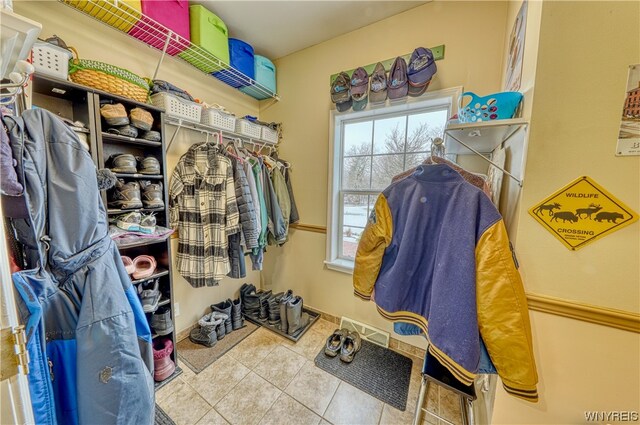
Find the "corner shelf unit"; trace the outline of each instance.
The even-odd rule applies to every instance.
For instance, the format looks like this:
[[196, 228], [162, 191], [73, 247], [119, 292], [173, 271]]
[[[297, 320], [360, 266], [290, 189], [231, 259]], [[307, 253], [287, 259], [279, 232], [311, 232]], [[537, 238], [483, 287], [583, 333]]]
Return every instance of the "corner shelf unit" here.
[[444, 133], [445, 149], [447, 154], [460, 155], [465, 155], [474, 154], [478, 156], [503, 172], [522, 186], [522, 179], [513, 175], [487, 158], [493, 151], [507, 141], [521, 130], [525, 130], [528, 126], [528, 121], [521, 118], [509, 119], [471, 123], [462, 123], [450, 124], [445, 128]]
[[[133, 210], [123, 210], [112, 208], [106, 208], [108, 201], [107, 191], [102, 191], [102, 198], [108, 219], [113, 219], [118, 215], [134, 211], [155, 213], [158, 225], [168, 227], [169, 219], [167, 177], [168, 172], [165, 151], [164, 137], [158, 142], [152, 142], [141, 139], [134, 139], [116, 135], [106, 132], [107, 127], [101, 117], [100, 110], [101, 101], [122, 103], [128, 111], [134, 107], [141, 107], [150, 112], [154, 119], [153, 129], [162, 132], [164, 120], [164, 110], [151, 105], [145, 104], [66, 81], [36, 74], [33, 78], [32, 102], [35, 106], [49, 110], [55, 114], [73, 121], [81, 121], [86, 127], [87, 139], [92, 159], [98, 169], [106, 168], [108, 156], [118, 153], [128, 153], [137, 156], [153, 155], [160, 162], [161, 175], [126, 174], [115, 173], [117, 177], [129, 181], [150, 180], [163, 183], [163, 198], [166, 205], [162, 208], [141, 208]], [[158, 267], [152, 277], [132, 281], [132, 285], [140, 285], [151, 279], [159, 278], [159, 288], [162, 294], [162, 309], [170, 309], [171, 319], [175, 322], [171, 248], [170, 237], [163, 239], [140, 238], [131, 243], [116, 245], [121, 253], [134, 259], [137, 255], [149, 255], [155, 257]], [[173, 342], [174, 350], [171, 356], [173, 361], [178, 362], [175, 325], [174, 331], [167, 335]], [[173, 375], [161, 382], [156, 383], [157, 389], [181, 373], [178, 367]], [[147, 314], [147, 320], [151, 320], [151, 314]]]
[[[238, 90], [242, 93], [259, 100], [271, 98], [276, 101], [280, 100], [279, 95], [232, 67], [210, 52], [175, 33], [166, 27], [143, 14], [128, 7], [120, 0], [85, 0], [81, 1], [73, 0], [57, 0], [62, 3], [117, 31], [121, 32], [148, 47], [152, 47], [162, 53], [152, 79], [155, 79], [166, 54], [170, 43], [173, 50], [178, 48], [182, 53], [175, 56], [201, 72]], [[140, 21], [144, 21], [145, 25], [139, 27], [135, 30], [144, 34], [144, 38], [154, 45], [143, 42], [128, 34], [127, 30]], [[212, 74], [223, 70], [224, 76], [219, 79]], [[162, 50], [154, 46], [163, 46]], [[115, 23], [111, 26], [108, 22]]]

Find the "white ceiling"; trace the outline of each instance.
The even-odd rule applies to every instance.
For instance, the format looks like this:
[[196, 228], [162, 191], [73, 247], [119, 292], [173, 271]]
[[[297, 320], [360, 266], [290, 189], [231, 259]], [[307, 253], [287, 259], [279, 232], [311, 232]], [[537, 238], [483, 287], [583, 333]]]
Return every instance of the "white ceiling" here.
[[192, 0], [190, 4], [202, 4], [221, 18], [227, 26], [231, 37], [238, 38], [251, 44], [256, 52], [273, 60], [341, 35], [423, 4], [428, 1], [240, 1]]

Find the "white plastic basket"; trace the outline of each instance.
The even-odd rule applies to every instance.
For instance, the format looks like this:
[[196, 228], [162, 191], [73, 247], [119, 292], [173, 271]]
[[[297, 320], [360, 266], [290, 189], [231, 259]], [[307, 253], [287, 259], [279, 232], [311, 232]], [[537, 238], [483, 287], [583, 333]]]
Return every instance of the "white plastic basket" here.
[[223, 130], [227, 130], [232, 132], [235, 131], [236, 125], [236, 117], [230, 114], [227, 114], [217, 109], [213, 108], [203, 108], [201, 119], [202, 124], [209, 125]]
[[200, 123], [201, 119], [202, 107], [198, 104], [164, 92], [162, 92], [151, 95], [151, 101], [154, 106], [163, 108], [168, 116], [176, 118], [180, 118], [194, 122]]
[[44, 42], [35, 42], [32, 51], [32, 60], [34, 68], [37, 73], [66, 80], [68, 77], [68, 69], [69, 61], [72, 57], [72, 53], [69, 51], [60, 47]]
[[261, 126], [261, 139], [265, 141], [273, 143], [277, 143], [278, 141], [278, 132], [269, 127], [263, 126]]
[[236, 126], [235, 130], [236, 132], [251, 138], [260, 139], [261, 137], [261, 126], [244, 119], [237, 119], [236, 122]]

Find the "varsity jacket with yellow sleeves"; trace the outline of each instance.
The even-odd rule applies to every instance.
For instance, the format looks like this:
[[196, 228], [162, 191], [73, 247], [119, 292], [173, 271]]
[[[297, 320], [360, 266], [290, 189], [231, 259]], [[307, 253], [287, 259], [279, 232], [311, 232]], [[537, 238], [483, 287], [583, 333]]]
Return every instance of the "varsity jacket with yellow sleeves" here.
[[358, 245], [353, 278], [355, 294], [364, 299], [373, 298], [381, 315], [391, 320], [412, 323], [419, 326], [430, 339], [429, 351], [466, 386], [473, 382], [479, 365], [481, 335], [506, 390], [514, 395], [533, 402], [537, 401], [537, 377], [527, 305], [522, 282], [514, 261], [502, 217], [490, 200], [481, 190], [465, 182], [457, 172], [445, 164], [419, 166], [414, 174], [389, 186], [378, 198]]

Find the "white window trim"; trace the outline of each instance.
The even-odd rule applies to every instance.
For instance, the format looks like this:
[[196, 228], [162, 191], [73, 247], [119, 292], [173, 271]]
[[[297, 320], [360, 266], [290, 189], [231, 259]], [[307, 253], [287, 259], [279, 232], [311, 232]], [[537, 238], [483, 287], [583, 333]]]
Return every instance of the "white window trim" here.
[[343, 113], [338, 113], [335, 109], [330, 111], [329, 122], [329, 145], [327, 223], [326, 258], [324, 262], [327, 268], [349, 274], [353, 274], [354, 262], [349, 260], [338, 257], [339, 249], [339, 230], [337, 226], [340, 222], [340, 203], [339, 199], [341, 180], [341, 161], [343, 137], [340, 133], [342, 129], [342, 122], [346, 120], [370, 119], [379, 116], [403, 112], [410, 112], [422, 109], [441, 107], [448, 107], [451, 115], [457, 113], [459, 99], [463, 91], [461, 86], [429, 92], [417, 98], [407, 98], [398, 104], [389, 101], [379, 106], [369, 105], [362, 111]]

